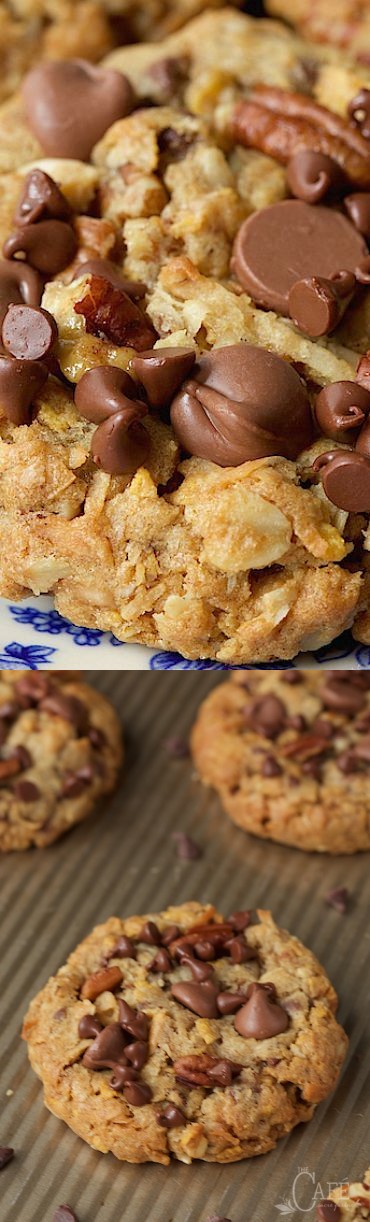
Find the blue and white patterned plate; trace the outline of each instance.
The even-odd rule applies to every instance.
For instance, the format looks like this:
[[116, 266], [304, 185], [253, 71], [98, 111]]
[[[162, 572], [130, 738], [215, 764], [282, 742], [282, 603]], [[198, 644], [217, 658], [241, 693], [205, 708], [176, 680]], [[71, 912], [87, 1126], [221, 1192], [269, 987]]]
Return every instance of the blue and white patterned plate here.
[[[78, 627], [59, 615], [48, 598], [35, 598], [15, 604], [0, 599], [0, 669], [28, 668], [34, 670], [50, 667], [65, 669], [160, 670], [214, 670], [233, 669], [211, 661], [188, 661], [177, 653], [165, 651], [155, 652], [141, 646], [124, 644], [111, 635], [98, 630]], [[309, 654], [303, 654], [294, 661], [263, 665], [262, 669], [288, 669], [296, 665], [311, 667], [370, 668], [370, 648], [354, 644], [351, 634], [346, 633], [330, 646]]]

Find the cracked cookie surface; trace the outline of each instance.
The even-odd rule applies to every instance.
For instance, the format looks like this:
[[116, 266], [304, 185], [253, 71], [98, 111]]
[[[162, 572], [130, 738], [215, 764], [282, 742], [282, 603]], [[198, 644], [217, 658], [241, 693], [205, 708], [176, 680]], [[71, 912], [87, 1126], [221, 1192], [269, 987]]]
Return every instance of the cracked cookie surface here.
[[61, 681], [56, 674], [4, 671], [0, 679], [0, 852], [47, 846], [92, 812], [101, 798], [114, 788], [123, 754], [121, 728], [111, 704], [96, 690], [65, 672]]
[[369, 760], [370, 756], [370, 682], [365, 676], [341, 671], [325, 672], [301, 671], [263, 674], [235, 671], [231, 679], [211, 692], [201, 707], [192, 734], [193, 757], [201, 780], [216, 789], [226, 812], [238, 826], [256, 835], [307, 850], [343, 854], [370, 849]]
[[28, 1043], [31, 1062], [43, 1083], [46, 1106], [95, 1148], [131, 1162], [169, 1162], [170, 1155], [188, 1164], [194, 1159], [231, 1162], [269, 1150], [299, 1122], [311, 1119], [315, 1107], [334, 1087], [346, 1048], [346, 1036], [335, 1020], [336, 996], [320, 964], [298, 940], [277, 927], [268, 912], [234, 914], [226, 922], [212, 906], [191, 903], [159, 913], [107, 921], [86, 938], [31, 1004], [22, 1031]]

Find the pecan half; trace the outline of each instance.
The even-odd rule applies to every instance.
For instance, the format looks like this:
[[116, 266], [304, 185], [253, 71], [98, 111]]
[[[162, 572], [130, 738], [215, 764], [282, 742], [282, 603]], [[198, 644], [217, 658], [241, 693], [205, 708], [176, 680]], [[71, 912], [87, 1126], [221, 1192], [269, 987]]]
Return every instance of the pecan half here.
[[105, 990], [112, 991], [122, 982], [123, 976], [121, 971], [116, 965], [98, 970], [88, 977], [83, 983], [80, 994], [82, 998], [94, 1001]]
[[199, 1086], [205, 1088], [212, 1089], [216, 1086], [225, 1086], [230, 1085], [232, 1081], [241, 1072], [242, 1066], [224, 1058], [215, 1058], [205, 1054], [191, 1055], [179, 1058], [173, 1063], [176, 1079], [182, 1083], [191, 1087]]
[[366, 188], [370, 187], [370, 152], [369, 143], [357, 128], [345, 119], [321, 106], [305, 95], [262, 85], [253, 88], [248, 99], [237, 102], [231, 121], [231, 134], [237, 142], [245, 146], [257, 149], [286, 165], [299, 150], [308, 149], [327, 154], [341, 166], [352, 185]]
[[308, 732], [299, 736], [291, 742], [282, 748], [282, 754], [287, 757], [297, 757], [301, 760], [305, 760], [315, 756], [319, 756], [326, 752], [328, 748], [328, 740], [321, 735]]
[[153, 346], [157, 337], [156, 333], [149, 320], [136, 303], [130, 299], [126, 293], [116, 288], [103, 277], [92, 275], [90, 283], [83, 298], [74, 304], [75, 313], [84, 315], [87, 332], [97, 336], [101, 335], [117, 345], [131, 347], [138, 351], [143, 351]]

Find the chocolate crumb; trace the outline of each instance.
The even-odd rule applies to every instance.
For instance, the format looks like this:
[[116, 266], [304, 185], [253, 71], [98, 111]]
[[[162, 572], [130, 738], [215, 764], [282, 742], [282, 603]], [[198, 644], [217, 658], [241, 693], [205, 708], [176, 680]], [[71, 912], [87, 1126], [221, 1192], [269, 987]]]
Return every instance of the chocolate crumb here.
[[328, 892], [325, 897], [325, 903], [329, 906], [335, 909], [339, 913], [344, 914], [348, 911], [350, 896], [347, 887], [337, 887]]
[[14, 1148], [8, 1147], [0, 1146], [0, 1170], [4, 1168], [14, 1157]]
[[194, 860], [200, 858], [202, 855], [202, 851], [199, 845], [195, 842], [193, 838], [181, 831], [172, 832], [172, 837], [176, 843], [176, 854], [179, 859], [186, 860]]
[[187, 740], [180, 736], [173, 736], [164, 741], [164, 746], [169, 755], [174, 758], [185, 758], [189, 756], [189, 748]]

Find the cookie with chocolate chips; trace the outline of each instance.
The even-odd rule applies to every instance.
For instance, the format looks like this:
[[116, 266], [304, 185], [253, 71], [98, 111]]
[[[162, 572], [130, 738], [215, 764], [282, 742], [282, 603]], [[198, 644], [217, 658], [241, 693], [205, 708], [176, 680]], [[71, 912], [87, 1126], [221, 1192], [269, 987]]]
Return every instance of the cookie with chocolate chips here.
[[370, 1167], [365, 1173], [362, 1181], [340, 1184], [330, 1193], [328, 1197], [319, 1202], [316, 1214], [317, 1222], [364, 1222], [370, 1218]]
[[[346, 1051], [346, 1036], [334, 1017], [338, 999], [321, 965], [298, 940], [276, 926], [269, 912], [235, 912], [224, 918], [211, 906], [191, 902], [160, 913], [107, 920], [87, 937], [31, 1003], [23, 1028], [32, 1066], [42, 1081], [46, 1106], [94, 1148], [133, 1163], [152, 1161], [168, 1165], [171, 1156], [187, 1164], [197, 1159], [213, 1162], [232, 1162], [269, 1150], [299, 1123], [311, 1119], [315, 1108], [334, 1086]], [[231, 951], [236, 940], [246, 952], [235, 960]]]
[[287, 671], [280, 672], [234, 671], [230, 680], [214, 689], [201, 706], [192, 732], [191, 745], [194, 760], [201, 780], [217, 790], [224, 808], [233, 821], [245, 830], [259, 836], [310, 851], [347, 854], [370, 849], [370, 677], [367, 672], [337, 671]]
[[123, 754], [121, 728], [112, 706], [100, 693], [68, 672], [1, 671], [0, 680], [0, 852], [47, 846], [94, 810], [100, 798], [114, 788]]

